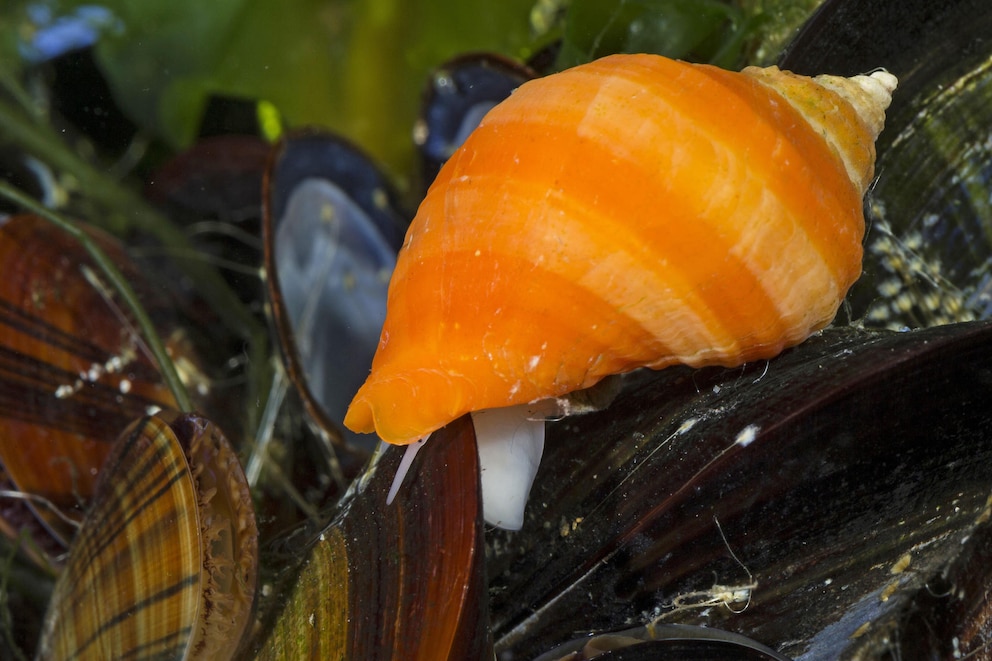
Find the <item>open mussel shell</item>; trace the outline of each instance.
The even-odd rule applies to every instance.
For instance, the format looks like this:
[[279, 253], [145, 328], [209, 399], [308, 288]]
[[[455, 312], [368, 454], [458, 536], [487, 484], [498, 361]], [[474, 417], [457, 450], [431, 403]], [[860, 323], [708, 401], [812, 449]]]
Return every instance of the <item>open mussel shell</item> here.
[[[486, 616], [484, 555], [478, 461], [471, 424], [467, 415], [435, 434], [420, 452], [396, 499], [387, 506], [386, 497], [404, 450], [392, 446], [380, 455], [341, 501], [330, 524], [305, 544], [305, 562], [282, 579], [283, 588], [274, 589], [286, 596], [263, 617], [267, 632], [253, 643], [258, 659], [333, 659], [451, 661], [493, 658]], [[298, 535], [285, 543], [288, 548], [299, 548]]]
[[265, 270], [271, 315], [288, 374], [303, 398], [309, 413], [334, 441], [341, 437], [341, 422], [349, 401], [366, 377], [385, 316], [386, 289], [408, 221], [388, 180], [362, 152], [341, 138], [315, 131], [288, 134], [275, 148], [265, 178], [263, 231]]
[[[36, 158], [10, 146], [0, 147], [0, 170], [3, 174], [3, 179], [49, 207], [57, 207], [59, 198], [66, 193], [49, 166]], [[16, 214], [21, 210], [15, 205], [5, 199], [0, 201], [0, 218]]]
[[44, 624], [38, 659], [123, 658], [219, 659], [232, 658], [251, 619], [257, 571], [257, 531], [248, 487], [234, 452], [215, 425], [197, 416], [160, 413], [133, 423], [117, 441], [100, 478], [94, 498], [71, 549], [67, 564], [56, 584]]
[[847, 75], [884, 67], [899, 77], [899, 87], [886, 114], [886, 126], [878, 142], [877, 179], [865, 201], [869, 227], [865, 247], [865, 275], [851, 291], [852, 315], [875, 327], [919, 327], [992, 316], [992, 206], [988, 197], [992, 178], [992, 143], [987, 139], [992, 122], [992, 42], [992, 7], [980, 0], [954, 0], [937, 4], [923, 0], [832, 0], [824, 4], [785, 53], [780, 65], [804, 73], [834, 72]]
[[430, 185], [441, 167], [477, 126], [487, 112], [510, 95], [517, 86], [539, 75], [527, 66], [499, 55], [484, 53], [473, 53], [457, 57], [441, 65], [431, 74], [424, 92], [420, 116], [414, 128], [414, 139], [421, 157], [424, 185]]
[[[622, 393], [608, 409], [549, 424], [545, 455], [520, 533], [491, 532], [490, 592], [493, 629], [499, 657], [528, 660], [585, 632], [606, 632], [652, 622], [696, 624], [740, 633], [787, 656], [815, 659], [876, 658], [893, 650], [912, 651], [922, 626], [949, 633], [932, 642], [935, 658], [948, 658], [951, 643], [963, 652], [976, 649], [992, 628], [987, 617], [989, 519], [992, 485], [987, 468], [992, 457], [992, 323], [976, 322], [903, 333], [832, 328], [773, 360], [736, 369], [673, 369], [630, 376]], [[946, 606], [962, 618], [936, 616]], [[911, 615], [926, 620], [910, 628]]]
[[[16, 489], [28, 497], [42, 523], [64, 545], [74, 532], [63, 517], [80, 518], [84, 499], [92, 492], [96, 475], [120, 429], [149, 410], [176, 406], [137, 332], [130, 313], [78, 242], [40, 217], [23, 215], [0, 220], [0, 460]], [[144, 277], [111, 237], [90, 229], [91, 234], [139, 292], [146, 307], [168, 338], [171, 308], [144, 283]]]

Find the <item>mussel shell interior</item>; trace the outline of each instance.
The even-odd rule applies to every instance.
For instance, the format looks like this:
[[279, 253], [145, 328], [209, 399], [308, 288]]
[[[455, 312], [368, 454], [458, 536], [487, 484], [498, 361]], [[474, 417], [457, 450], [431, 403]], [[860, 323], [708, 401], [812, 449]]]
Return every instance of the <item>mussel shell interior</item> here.
[[264, 226], [265, 260], [271, 313], [287, 369], [315, 420], [334, 438], [343, 433], [355, 437], [340, 426], [348, 403], [367, 375], [385, 316], [386, 290], [407, 223], [389, 181], [363, 153], [339, 138], [314, 132], [289, 135], [275, 150], [266, 181]]

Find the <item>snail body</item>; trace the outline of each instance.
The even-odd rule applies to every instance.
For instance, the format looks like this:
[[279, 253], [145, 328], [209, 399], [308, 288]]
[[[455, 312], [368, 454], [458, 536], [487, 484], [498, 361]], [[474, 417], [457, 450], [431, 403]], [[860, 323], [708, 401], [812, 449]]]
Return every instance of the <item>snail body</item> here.
[[734, 72], [647, 55], [616, 55], [525, 84], [492, 110], [438, 174], [409, 229], [389, 287], [386, 318], [370, 375], [352, 402], [344, 423], [357, 432], [376, 432], [386, 442], [408, 445], [467, 412], [525, 404], [590, 387], [606, 376], [643, 367], [733, 365], [771, 357], [828, 324], [861, 271], [863, 224], [862, 198], [873, 176], [875, 145], [896, 80], [883, 70], [869, 76], [809, 78], [771, 68]]

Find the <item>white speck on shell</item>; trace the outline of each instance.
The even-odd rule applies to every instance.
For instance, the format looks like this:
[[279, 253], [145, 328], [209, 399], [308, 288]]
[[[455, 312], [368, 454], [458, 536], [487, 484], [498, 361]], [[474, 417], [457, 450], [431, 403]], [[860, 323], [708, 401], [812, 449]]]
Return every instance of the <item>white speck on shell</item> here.
[[760, 429], [757, 425], [748, 425], [738, 433], [735, 439], [735, 443], [744, 447], [750, 445], [755, 439]]

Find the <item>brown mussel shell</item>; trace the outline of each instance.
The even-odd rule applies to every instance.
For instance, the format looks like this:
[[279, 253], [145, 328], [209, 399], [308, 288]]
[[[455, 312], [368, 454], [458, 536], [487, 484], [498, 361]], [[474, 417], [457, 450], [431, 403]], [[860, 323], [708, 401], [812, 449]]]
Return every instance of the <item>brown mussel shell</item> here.
[[404, 451], [393, 446], [378, 456], [338, 505], [331, 523], [307, 542], [287, 541], [289, 547], [305, 546], [305, 561], [275, 588], [286, 597], [262, 614], [266, 634], [253, 643], [258, 659], [314, 659], [454, 661], [493, 658], [488, 626], [478, 461], [470, 419], [463, 417], [439, 432], [421, 451], [397, 498], [389, 505], [384, 501]]
[[[0, 460], [18, 491], [45, 499], [68, 516], [80, 517], [83, 498], [92, 493], [96, 476], [119, 430], [148, 411], [176, 406], [146, 349], [124, 304], [104, 281], [88, 255], [72, 238], [37, 216], [23, 215], [0, 220]], [[90, 228], [93, 237], [133, 284], [155, 320], [166, 320], [168, 311], [115, 240]], [[61, 543], [66, 543], [74, 529], [47, 507], [35, 507], [38, 516]]]
[[197, 416], [162, 413], [136, 421], [122, 434], [102, 470], [92, 504], [73, 543], [65, 569], [57, 581], [43, 628], [38, 659], [103, 658], [231, 659], [252, 618], [257, 569], [257, 531], [248, 487], [234, 452], [215, 425]]

